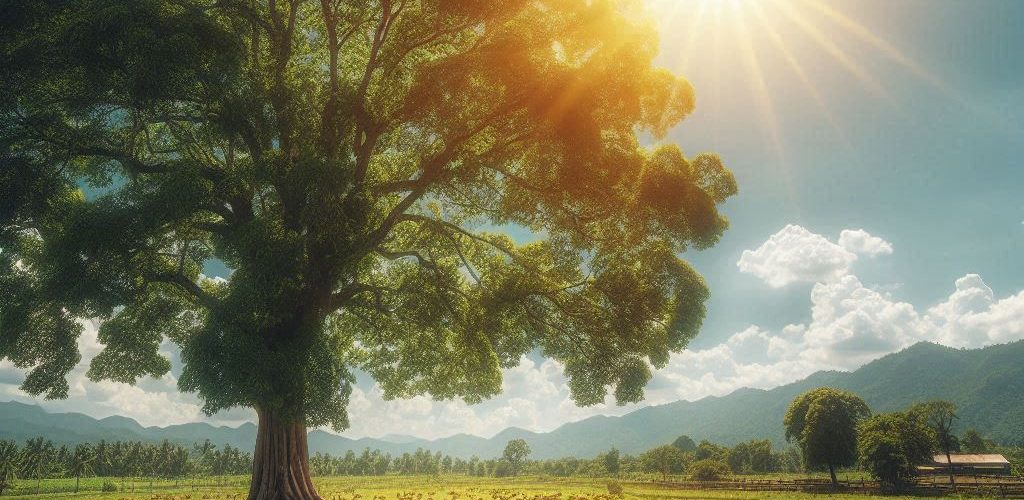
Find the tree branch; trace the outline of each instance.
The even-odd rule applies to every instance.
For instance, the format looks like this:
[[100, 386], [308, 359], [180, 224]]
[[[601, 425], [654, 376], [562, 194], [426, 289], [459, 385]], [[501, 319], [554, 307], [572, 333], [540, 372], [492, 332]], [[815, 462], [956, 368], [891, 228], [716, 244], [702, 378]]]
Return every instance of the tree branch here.
[[354, 283], [332, 294], [328, 300], [327, 307], [327, 312], [329, 313], [337, 311], [349, 304], [357, 296], [364, 293], [373, 293], [377, 309], [383, 313], [388, 313], [387, 309], [383, 305], [383, 296], [384, 288], [372, 285], [359, 283]]
[[387, 251], [379, 249], [375, 252], [383, 257], [390, 260], [396, 260], [404, 258], [415, 258], [419, 263], [423, 267], [436, 270], [437, 266], [434, 262], [424, 257], [417, 251]]
[[169, 272], [155, 274], [148, 277], [149, 281], [166, 283], [175, 285], [187, 293], [193, 296], [200, 304], [208, 309], [213, 309], [218, 305], [218, 301], [212, 296], [207, 293], [195, 282], [180, 272]]

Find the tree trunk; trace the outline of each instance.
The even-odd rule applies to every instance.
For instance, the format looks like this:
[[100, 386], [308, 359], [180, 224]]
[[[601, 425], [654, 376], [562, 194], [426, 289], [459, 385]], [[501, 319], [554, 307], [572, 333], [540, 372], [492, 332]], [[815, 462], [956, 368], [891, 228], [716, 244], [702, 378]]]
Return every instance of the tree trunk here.
[[954, 473], [951, 461], [951, 455], [949, 449], [945, 450], [946, 454], [948, 470], [951, 487], [955, 489], [956, 486], [954, 477]]
[[833, 488], [837, 488], [838, 486], [838, 482], [834, 466], [831, 464], [828, 465], [831, 479], [831, 481]]
[[80, 475], [76, 475], [76, 480], [74, 492], [77, 493], [78, 493], [79, 489]]
[[267, 411], [257, 408], [259, 421], [253, 468], [252, 480], [248, 500], [322, 500], [310, 479], [306, 428], [303, 422], [288, 422], [280, 418], [271, 411]]

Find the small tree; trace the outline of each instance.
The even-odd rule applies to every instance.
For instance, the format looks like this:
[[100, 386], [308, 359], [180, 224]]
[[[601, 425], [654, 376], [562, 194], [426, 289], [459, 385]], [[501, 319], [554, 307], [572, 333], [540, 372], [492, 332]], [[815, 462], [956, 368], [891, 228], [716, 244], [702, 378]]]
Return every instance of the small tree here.
[[77, 493], [79, 489], [80, 478], [84, 475], [88, 475], [92, 474], [94, 470], [93, 466], [96, 456], [95, 449], [90, 445], [86, 443], [82, 443], [77, 445], [70, 457], [68, 473], [74, 476], [76, 480], [74, 492]]
[[694, 453], [695, 460], [701, 460], [712, 459], [722, 461], [726, 461], [730, 450], [726, 447], [712, 443], [706, 440], [702, 440]]
[[513, 439], [508, 442], [503, 452], [502, 459], [508, 463], [510, 468], [510, 472], [512, 476], [517, 475], [521, 465], [531, 452], [529, 445], [524, 439]]
[[17, 445], [14, 441], [4, 440], [0, 442], [0, 495], [2, 495], [5, 489], [13, 487], [18, 476], [18, 471], [21, 466], [21, 457]]
[[967, 453], [987, 453], [991, 451], [992, 447], [992, 443], [986, 440], [974, 429], [968, 429], [960, 440], [961, 450]]
[[611, 450], [603, 455], [602, 460], [605, 470], [609, 473], [614, 475], [618, 473], [620, 469], [620, 454], [619, 450], [613, 447]]
[[751, 472], [750, 462], [749, 447], [748, 443], [742, 442], [732, 446], [727, 455], [726, 461], [732, 472], [737, 473]]
[[922, 420], [914, 415], [905, 413], [890, 413], [873, 416], [863, 421], [859, 427], [858, 449], [862, 465], [876, 478], [883, 483], [897, 488], [903, 485], [908, 479], [916, 474], [916, 466], [930, 461], [935, 441], [934, 431]]
[[732, 471], [737, 473], [756, 472], [762, 473], [771, 471], [772, 465], [772, 444], [770, 440], [750, 440], [752, 441], [739, 443], [730, 450], [727, 456], [727, 461]]
[[622, 484], [615, 480], [611, 480], [606, 485], [608, 493], [613, 496], [619, 497], [623, 497], [623, 489]]
[[697, 444], [693, 440], [693, 439], [686, 435], [681, 435], [671, 444], [681, 451], [686, 452], [692, 453], [697, 451]]
[[832, 388], [823, 387], [809, 391], [795, 398], [789, 407], [784, 419], [787, 440], [797, 442], [802, 452], [805, 464], [810, 467], [824, 467], [828, 469], [833, 486], [839, 486], [835, 471], [836, 467], [853, 465], [857, 458], [857, 424], [871, 413], [866, 403], [859, 397], [852, 393]]
[[658, 472], [662, 474], [663, 480], [667, 479], [667, 475], [671, 473], [678, 473], [682, 472], [684, 465], [684, 453], [672, 445], [665, 445], [650, 450], [644, 453], [640, 458], [645, 470], [649, 472]]
[[951, 459], [951, 453], [960, 447], [958, 441], [952, 430], [953, 422], [958, 419], [956, 405], [951, 401], [937, 400], [914, 405], [911, 409], [911, 413], [921, 420], [932, 429], [939, 448], [946, 455], [949, 480], [951, 485], [955, 488], [955, 479]]
[[698, 481], [716, 481], [727, 475], [730, 470], [729, 465], [719, 460], [711, 459], [705, 459], [694, 462], [690, 469], [690, 474], [692, 479]]
[[48, 476], [55, 468], [55, 450], [52, 442], [41, 437], [27, 440], [22, 453], [21, 460], [22, 476], [32, 478], [36, 480], [36, 493], [38, 494], [41, 490], [41, 483], [42, 479]]

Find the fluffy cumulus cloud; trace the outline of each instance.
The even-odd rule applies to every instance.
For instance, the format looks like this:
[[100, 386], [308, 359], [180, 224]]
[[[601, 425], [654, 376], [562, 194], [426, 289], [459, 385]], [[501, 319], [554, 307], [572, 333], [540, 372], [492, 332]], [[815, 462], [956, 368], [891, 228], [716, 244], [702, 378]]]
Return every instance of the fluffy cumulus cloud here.
[[[774, 330], [751, 325], [716, 346], [673, 354], [666, 368], [657, 372], [649, 385], [645, 405], [726, 394], [742, 387], [769, 388], [797, 380], [823, 369], [853, 370], [868, 362], [923, 340], [958, 347], [972, 348], [1024, 339], [1024, 291], [999, 299], [979, 275], [969, 274], [954, 282], [949, 297], [925, 309], [894, 298], [893, 291], [865, 286], [849, 267], [858, 257], [891, 254], [892, 245], [861, 230], [844, 231], [836, 244], [799, 226], [787, 226], [757, 249], [744, 253], [739, 269], [759, 276], [774, 287], [797, 281], [814, 281], [809, 294], [810, 321]], [[426, 397], [386, 401], [379, 387], [368, 376], [360, 375], [349, 406], [353, 427], [344, 434], [355, 437], [401, 434], [431, 439], [461, 432], [488, 437], [510, 426], [546, 432], [566, 423], [599, 414], [620, 415], [636, 409], [638, 405], [617, 406], [610, 398], [596, 407], [580, 408], [571, 399], [561, 365], [555, 361], [527, 355], [518, 366], [504, 371], [503, 393], [492, 400], [472, 406], [459, 401], [434, 401]], [[173, 345], [161, 346], [176, 368], [161, 380], [146, 379], [136, 386], [107, 382], [93, 383], [84, 376], [88, 361], [99, 351], [95, 327], [89, 324], [79, 342], [84, 361], [71, 373], [71, 397], [65, 401], [43, 403], [51, 411], [80, 411], [99, 417], [116, 414], [135, 418], [145, 425], [164, 425], [201, 420], [233, 425], [253, 418], [252, 411], [238, 410], [207, 417], [201, 413], [201, 403], [193, 396], [176, 391], [177, 360]], [[0, 399], [32, 400], [16, 389], [24, 374], [7, 364], [0, 362]]]
[[862, 230], [843, 230], [838, 244], [801, 226], [790, 224], [774, 234], [757, 249], [744, 251], [736, 265], [740, 271], [758, 277], [775, 289], [797, 282], [831, 282], [849, 274], [859, 255], [876, 256], [893, 252], [891, 244]]
[[862, 229], [857, 230], [842, 230], [837, 244], [845, 249], [856, 254], [871, 256], [886, 255], [893, 253], [893, 248], [891, 244], [883, 239], [872, 235]]
[[655, 383], [659, 387], [667, 385], [672, 391], [655, 394], [655, 400], [692, 399], [712, 395], [724, 395], [740, 387], [768, 388], [794, 381], [821, 370], [853, 370], [875, 359], [922, 341], [934, 342], [955, 347], [974, 348], [1024, 339], [1024, 292], [998, 300], [978, 275], [968, 275], [956, 281], [955, 289], [948, 299], [924, 311], [862, 284], [856, 276], [846, 275], [831, 283], [816, 283], [811, 292], [811, 322], [791, 325], [775, 332], [753, 326], [731, 336], [726, 342], [709, 349], [688, 351], [673, 356], [669, 367], [656, 376], [670, 383]]
[[997, 300], [993, 292], [978, 275], [970, 274], [956, 281], [955, 290], [947, 300], [929, 309], [925, 317], [926, 321], [935, 328], [937, 341], [943, 344], [958, 347], [974, 347], [995, 343], [1007, 342], [1024, 338], [1024, 291], [1012, 296]]

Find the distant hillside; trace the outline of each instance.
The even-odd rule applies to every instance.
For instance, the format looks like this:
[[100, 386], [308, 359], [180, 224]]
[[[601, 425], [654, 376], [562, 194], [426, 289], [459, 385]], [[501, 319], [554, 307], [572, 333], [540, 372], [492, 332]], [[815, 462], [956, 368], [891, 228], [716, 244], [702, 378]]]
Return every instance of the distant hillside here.
[[[843, 388], [861, 395], [876, 413], [901, 409], [916, 401], [941, 398], [955, 401], [960, 408], [960, 428], [976, 428], [987, 437], [1007, 443], [1024, 440], [1024, 341], [976, 350], [958, 350], [925, 342], [873, 362], [853, 372], [819, 372], [801, 381], [769, 390], [742, 389], [723, 397], [711, 397], [692, 402], [683, 401], [641, 409], [621, 417], [594, 417], [564, 425], [550, 433], [536, 433], [516, 428], [509, 428], [489, 439], [462, 434], [431, 441], [399, 435], [354, 440], [318, 430], [310, 432], [310, 452], [344, 453], [349, 450], [360, 451], [368, 446], [396, 455], [420, 447], [457, 456], [497, 457], [509, 439], [524, 438], [530, 443], [533, 458], [547, 458], [571, 455], [591, 457], [614, 446], [626, 453], [634, 453], [669, 442], [681, 434], [728, 444], [754, 438], [768, 438], [783, 445], [781, 422], [786, 406], [796, 395], [811, 388], [828, 385]], [[0, 439], [24, 440], [41, 434], [57, 442], [71, 442], [125, 439], [162, 440], [189, 443], [206, 439], [250, 449], [255, 439], [255, 425], [247, 424], [237, 428], [217, 427], [202, 423], [165, 427], [143, 427], [133, 420], [117, 416], [98, 420], [79, 414], [50, 414], [35, 406], [11, 402], [0, 404]]]

